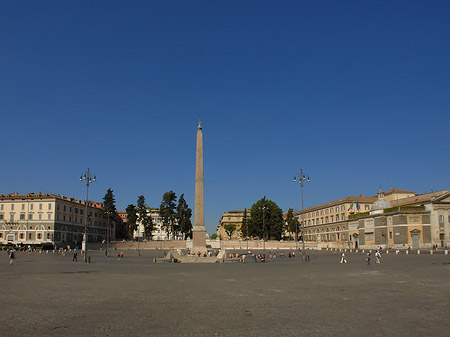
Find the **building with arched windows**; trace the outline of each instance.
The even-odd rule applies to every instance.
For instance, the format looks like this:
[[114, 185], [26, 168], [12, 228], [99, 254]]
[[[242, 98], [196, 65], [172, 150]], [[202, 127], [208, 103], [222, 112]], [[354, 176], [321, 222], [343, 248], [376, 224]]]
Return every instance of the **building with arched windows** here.
[[[80, 245], [83, 239], [85, 224], [87, 217], [88, 242], [101, 242], [106, 239], [107, 231], [107, 221], [104, 216], [100, 203], [89, 203], [86, 216], [86, 205], [84, 201], [53, 194], [32, 193], [24, 195], [14, 194], [0, 195], [0, 244], [29, 245], [41, 245], [45, 244], [60, 245]], [[111, 233], [115, 232], [112, 227]]]

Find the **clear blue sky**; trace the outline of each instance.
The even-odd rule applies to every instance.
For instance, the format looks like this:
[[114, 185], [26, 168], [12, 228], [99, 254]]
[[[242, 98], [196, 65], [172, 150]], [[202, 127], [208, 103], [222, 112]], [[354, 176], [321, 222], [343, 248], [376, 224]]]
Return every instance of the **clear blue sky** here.
[[184, 193], [190, 206], [194, 205], [195, 139], [198, 117], [201, 112], [204, 127], [205, 219], [209, 234], [214, 233], [222, 212], [248, 207], [265, 195], [284, 210], [301, 208], [300, 187], [291, 180], [302, 167], [312, 179], [304, 188], [305, 208], [351, 195], [374, 195], [378, 189], [400, 188], [419, 192], [450, 188], [449, 114], [450, 64], [450, 1], [74, 1], [53, 1], [7, 1], [0, 4], [0, 102], [2, 138], [1, 194], [37, 192], [63, 194], [81, 199], [85, 198], [85, 186], [77, 179], [89, 166], [99, 180], [90, 188], [90, 199], [101, 201], [108, 187], [115, 191], [118, 208], [122, 210], [142, 193], [151, 207], [158, 207], [165, 191]]

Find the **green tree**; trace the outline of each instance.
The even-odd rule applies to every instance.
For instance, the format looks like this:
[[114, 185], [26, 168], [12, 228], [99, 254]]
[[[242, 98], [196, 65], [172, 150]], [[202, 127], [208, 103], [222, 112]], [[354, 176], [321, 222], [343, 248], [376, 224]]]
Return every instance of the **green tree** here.
[[212, 240], [216, 240], [218, 237], [218, 235], [216, 234], [212, 234], [210, 238]]
[[281, 240], [282, 235], [284, 221], [283, 218], [282, 211], [275, 202], [269, 200], [264, 197], [251, 206], [251, 219], [249, 222], [249, 235], [253, 237], [269, 239]]
[[[103, 199], [103, 209], [104, 215], [107, 220], [107, 244], [111, 236], [111, 224], [113, 221], [114, 223], [117, 216], [115, 203], [115, 199], [112, 188], [109, 188], [106, 193]], [[107, 249], [108, 249], [108, 245], [107, 245]]]
[[168, 233], [173, 239], [176, 235], [177, 229], [175, 225], [176, 215], [175, 211], [176, 207], [176, 198], [177, 200], [176, 194], [172, 191], [164, 193], [162, 201], [160, 207], [160, 215], [163, 221], [163, 225]]
[[229, 237], [230, 240], [231, 238], [233, 233], [236, 229], [236, 225], [234, 224], [225, 224], [224, 227], [225, 232], [226, 232]]
[[144, 236], [151, 239], [153, 228], [154, 230], [153, 222], [151, 217], [149, 213], [149, 208], [145, 203], [145, 197], [141, 195], [141, 196], [138, 197], [137, 206], [137, 210], [139, 223], [143, 225], [144, 229]]
[[137, 210], [135, 205], [133, 204], [129, 204], [126, 209], [127, 217], [128, 229], [127, 233], [129, 238], [132, 239], [133, 239], [133, 234], [136, 229], [137, 225], [136, 223], [137, 221]]
[[240, 234], [242, 238], [248, 239], [249, 220], [247, 214], [247, 210], [245, 207], [243, 217]]
[[288, 234], [295, 233], [295, 240], [298, 240], [298, 235], [299, 223], [297, 219], [295, 218], [292, 207], [288, 211], [286, 219], [287, 229], [287, 231], [290, 233]]
[[192, 225], [191, 221], [192, 211], [188, 206], [188, 205], [184, 198], [184, 194], [182, 194], [179, 198], [177, 207], [176, 212], [176, 217], [180, 231], [184, 236], [185, 238], [189, 237], [192, 238]]

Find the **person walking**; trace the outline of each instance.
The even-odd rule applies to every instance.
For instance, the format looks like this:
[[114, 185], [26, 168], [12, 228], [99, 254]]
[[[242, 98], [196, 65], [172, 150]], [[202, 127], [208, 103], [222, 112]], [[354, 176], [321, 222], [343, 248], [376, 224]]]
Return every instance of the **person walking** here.
[[377, 250], [375, 254], [376, 260], [376, 264], [380, 264], [381, 256], [381, 254], [379, 250]]
[[71, 261], [76, 262], [77, 262], [77, 252], [78, 251], [74, 250], [73, 255], [73, 260]]
[[10, 265], [13, 264], [13, 263], [15, 259], [15, 253], [14, 249], [10, 249], [9, 253], [8, 257], [9, 255], [9, 261]]
[[367, 259], [366, 257], [367, 261], [368, 266], [370, 266], [371, 256], [370, 250], [367, 254]]
[[341, 256], [340, 263], [347, 263], [346, 257], [344, 252], [342, 252]]

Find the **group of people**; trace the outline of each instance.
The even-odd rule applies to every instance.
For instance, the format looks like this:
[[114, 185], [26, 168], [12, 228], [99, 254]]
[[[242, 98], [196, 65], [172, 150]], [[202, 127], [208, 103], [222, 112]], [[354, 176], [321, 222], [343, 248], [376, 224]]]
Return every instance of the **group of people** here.
[[[381, 247], [380, 247], [376, 250], [375, 254], [376, 262], [374, 263], [379, 264], [381, 263]], [[367, 252], [366, 257], [367, 265], [370, 266], [371, 262], [371, 251]], [[347, 263], [345, 252], [342, 252], [341, 255], [340, 259], [340, 263]]]

